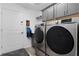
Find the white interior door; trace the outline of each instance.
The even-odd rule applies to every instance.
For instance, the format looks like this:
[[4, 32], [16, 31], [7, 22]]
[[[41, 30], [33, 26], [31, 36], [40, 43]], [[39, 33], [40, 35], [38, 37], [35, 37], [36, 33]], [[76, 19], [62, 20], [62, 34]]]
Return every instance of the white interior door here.
[[20, 23], [20, 19], [21, 20], [19, 16], [19, 12], [13, 10], [7, 9], [2, 9], [2, 27], [3, 31], [2, 36], [2, 47], [3, 45], [2, 53], [5, 53], [15, 50], [22, 48], [23, 48], [23, 32], [22, 34], [23, 29]]
[[0, 56], [1, 54], [1, 7], [0, 9]]

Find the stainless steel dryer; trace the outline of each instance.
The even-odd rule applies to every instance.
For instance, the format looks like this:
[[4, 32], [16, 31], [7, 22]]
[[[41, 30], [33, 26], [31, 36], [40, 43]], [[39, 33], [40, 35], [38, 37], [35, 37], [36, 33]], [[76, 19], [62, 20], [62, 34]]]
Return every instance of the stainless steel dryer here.
[[46, 47], [46, 53], [51, 56], [73, 56], [78, 55], [79, 52], [78, 49], [79, 51], [78, 46], [79, 44], [78, 43], [79, 39], [78, 41], [78, 31], [79, 33], [78, 28], [78, 24], [76, 23], [73, 23], [69, 24], [58, 24], [54, 25], [50, 24], [52, 25], [47, 25], [47, 29], [46, 40], [46, 44], [47, 42]]
[[44, 56], [45, 54], [45, 41], [44, 37], [45, 31], [44, 33], [45, 28], [45, 24], [43, 22], [42, 24], [36, 25], [35, 28], [36, 28], [35, 31], [35, 35], [36, 47], [36, 55], [39, 55]]

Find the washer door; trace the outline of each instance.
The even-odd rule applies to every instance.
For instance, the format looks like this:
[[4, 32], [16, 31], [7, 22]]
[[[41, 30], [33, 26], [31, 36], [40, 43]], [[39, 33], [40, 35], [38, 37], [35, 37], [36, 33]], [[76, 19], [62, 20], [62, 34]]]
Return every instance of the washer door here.
[[38, 27], [35, 31], [35, 38], [37, 43], [42, 43], [43, 41], [43, 39], [44, 35], [42, 30], [40, 30], [42, 29]]
[[48, 31], [46, 36], [47, 40], [47, 43], [48, 45], [51, 50], [58, 54], [67, 54], [72, 51], [72, 50], [74, 46], [74, 41], [73, 37], [69, 31], [63, 27], [59, 26], [53, 26], [55, 27], [51, 27]]

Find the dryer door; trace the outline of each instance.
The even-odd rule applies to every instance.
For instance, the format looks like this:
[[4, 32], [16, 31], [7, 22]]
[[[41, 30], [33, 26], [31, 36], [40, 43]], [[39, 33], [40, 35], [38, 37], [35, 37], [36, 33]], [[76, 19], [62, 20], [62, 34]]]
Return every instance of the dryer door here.
[[36, 27], [35, 34], [35, 38], [37, 43], [42, 43], [43, 41], [44, 34], [42, 30], [40, 30], [42, 29], [38, 27], [37, 29]]
[[57, 54], [67, 54], [72, 51], [72, 50], [74, 46], [74, 41], [73, 37], [69, 31], [65, 28], [60, 26], [53, 26], [55, 27], [51, 27], [48, 31], [46, 36], [47, 40], [47, 43], [50, 49]]

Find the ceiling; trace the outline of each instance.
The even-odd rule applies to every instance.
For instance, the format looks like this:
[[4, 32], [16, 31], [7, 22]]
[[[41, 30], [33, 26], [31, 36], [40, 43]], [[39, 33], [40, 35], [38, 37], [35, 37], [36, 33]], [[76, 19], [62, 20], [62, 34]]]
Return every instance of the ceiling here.
[[25, 8], [31, 9], [39, 11], [43, 9], [52, 4], [53, 3], [18, 3], [19, 5]]

